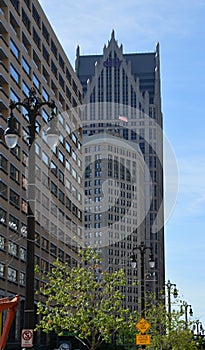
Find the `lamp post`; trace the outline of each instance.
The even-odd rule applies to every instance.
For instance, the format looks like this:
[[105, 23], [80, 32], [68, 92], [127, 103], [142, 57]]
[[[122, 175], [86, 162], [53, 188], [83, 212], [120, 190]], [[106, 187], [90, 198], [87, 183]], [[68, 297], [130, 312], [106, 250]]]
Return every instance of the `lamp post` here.
[[[137, 264], [137, 257], [134, 253], [135, 250], [140, 252], [140, 264], [141, 264], [140, 268], [140, 272], [141, 290], [141, 316], [144, 317], [145, 317], [145, 257], [146, 251], [147, 249], [151, 250], [151, 247], [146, 246], [143, 241], [139, 245], [133, 248], [133, 253], [131, 257], [131, 264], [132, 268], [136, 268]], [[149, 266], [150, 268], [154, 268], [155, 267], [155, 263], [152, 254], [150, 254], [149, 262]], [[142, 349], [146, 349], [146, 345], [142, 345]]]
[[32, 87], [29, 91], [29, 96], [22, 101], [15, 102], [11, 101], [10, 106], [10, 116], [8, 119], [8, 126], [4, 133], [6, 143], [9, 148], [13, 148], [16, 146], [18, 139], [18, 134], [16, 128], [16, 118], [14, 117], [13, 110], [21, 106], [26, 109], [29, 123], [28, 124], [29, 139], [28, 144], [29, 153], [28, 160], [28, 170], [27, 215], [27, 239], [26, 262], [26, 272], [25, 295], [24, 318], [24, 329], [34, 329], [35, 318], [34, 309], [34, 275], [35, 253], [35, 149], [34, 144], [36, 133], [36, 120], [40, 113], [40, 108], [45, 105], [51, 109], [51, 116], [48, 121], [48, 127], [45, 131], [47, 142], [52, 149], [58, 143], [58, 132], [56, 128], [56, 121], [57, 119], [54, 110], [56, 106], [54, 101], [42, 101], [36, 94], [35, 90]]
[[164, 285], [167, 287], [168, 303], [168, 311], [169, 327], [169, 331], [171, 327], [171, 290], [173, 286], [174, 288], [173, 294], [175, 298], [177, 297], [178, 293], [176, 286], [176, 284], [170, 282], [170, 280], [168, 280], [168, 282]]
[[183, 302], [182, 306], [181, 304], [181, 313], [183, 313], [183, 309], [184, 309], [185, 317], [185, 326], [187, 329], [188, 325], [188, 308], [189, 310], [189, 315], [192, 316], [193, 316], [193, 313], [192, 306], [186, 302]]

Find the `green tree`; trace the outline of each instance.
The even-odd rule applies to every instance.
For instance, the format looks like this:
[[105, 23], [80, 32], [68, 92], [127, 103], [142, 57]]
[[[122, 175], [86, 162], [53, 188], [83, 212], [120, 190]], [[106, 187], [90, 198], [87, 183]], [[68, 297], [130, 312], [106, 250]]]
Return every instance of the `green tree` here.
[[70, 268], [65, 264], [63, 264], [57, 260], [51, 273], [46, 276], [42, 275], [45, 280], [44, 286], [39, 290], [46, 298], [44, 302], [39, 302], [37, 313], [41, 315], [40, 321], [35, 329], [41, 329], [45, 332], [55, 331], [58, 335], [62, 335], [65, 330], [72, 332], [84, 341], [88, 349], [93, 350], [97, 349], [102, 342], [110, 342], [113, 334], [129, 324], [132, 325], [129, 315], [129, 310], [123, 308], [122, 303], [124, 296], [121, 291], [121, 287], [126, 285], [126, 280], [124, 272], [122, 269], [112, 273], [106, 272], [100, 272], [98, 267], [100, 263], [98, 253], [97, 255], [93, 249], [81, 250], [82, 262], [81, 266]]

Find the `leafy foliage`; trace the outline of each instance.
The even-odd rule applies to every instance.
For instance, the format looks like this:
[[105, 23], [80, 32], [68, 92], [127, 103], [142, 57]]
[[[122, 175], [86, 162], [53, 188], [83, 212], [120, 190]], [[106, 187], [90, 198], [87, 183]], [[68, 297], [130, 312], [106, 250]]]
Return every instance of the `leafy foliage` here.
[[51, 273], [46, 276], [47, 281], [41, 289], [40, 292], [47, 298], [45, 303], [41, 302], [38, 303], [38, 312], [41, 316], [40, 322], [37, 326], [37, 329], [41, 329], [45, 332], [54, 331], [59, 335], [62, 335], [63, 331], [67, 330], [74, 333], [86, 343], [88, 349], [94, 350], [103, 342], [110, 342], [112, 334], [120, 329], [124, 328], [128, 321], [127, 316], [129, 311], [123, 308], [122, 303], [124, 296], [121, 291], [121, 287], [126, 284], [125, 274], [122, 269], [112, 273], [104, 272], [99, 273], [98, 269], [100, 261], [97, 253], [92, 248], [85, 251], [81, 251], [82, 261], [82, 266], [70, 268], [66, 265], [57, 260]]

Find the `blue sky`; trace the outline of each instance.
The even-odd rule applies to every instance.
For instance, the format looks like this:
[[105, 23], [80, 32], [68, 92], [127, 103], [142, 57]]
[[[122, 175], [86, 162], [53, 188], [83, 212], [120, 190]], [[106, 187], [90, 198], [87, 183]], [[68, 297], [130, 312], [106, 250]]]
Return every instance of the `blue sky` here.
[[40, 2], [66, 53], [73, 66], [75, 59], [75, 49], [79, 43], [82, 54], [101, 54], [104, 45], [110, 39], [111, 31], [115, 29], [115, 35], [118, 42], [123, 44], [124, 52], [145, 52], [154, 51], [156, 43], [160, 43], [162, 89], [162, 101], [165, 133], [171, 144], [174, 151], [178, 166], [179, 178], [179, 190], [175, 207], [172, 215], [165, 227], [166, 259], [166, 280], [170, 279], [172, 283], [176, 283], [181, 295], [185, 301], [192, 305], [194, 313], [194, 319], [201, 319], [205, 328], [205, 209], [205, 156], [204, 151], [205, 111], [203, 107], [205, 80], [205, 0], [190, 1], [184, 0], [173, 1], [157, 0], [115, 0], [111, 1], [103, 0], [97, 2], [93, 0], [77, 0], [73, 1], [57, 0], [41, 0]]

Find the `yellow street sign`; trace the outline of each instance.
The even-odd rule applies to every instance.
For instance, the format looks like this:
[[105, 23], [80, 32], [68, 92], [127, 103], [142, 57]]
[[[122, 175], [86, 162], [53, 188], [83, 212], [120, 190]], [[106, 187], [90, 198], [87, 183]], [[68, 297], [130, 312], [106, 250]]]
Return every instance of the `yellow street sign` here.
[[150, 327], [151, 326], [149, 322], [147, 321], [142, 317], [136, 325], [136, 327], [141, 333], [145, 333]]
[[136, 337], [136, 344], [139, 345], [150, 345], [150, 335], [148, 334], [144, 335], [146, 334], [137, 334]]

